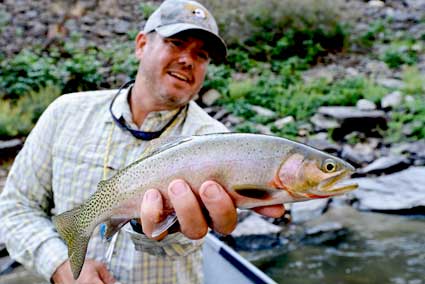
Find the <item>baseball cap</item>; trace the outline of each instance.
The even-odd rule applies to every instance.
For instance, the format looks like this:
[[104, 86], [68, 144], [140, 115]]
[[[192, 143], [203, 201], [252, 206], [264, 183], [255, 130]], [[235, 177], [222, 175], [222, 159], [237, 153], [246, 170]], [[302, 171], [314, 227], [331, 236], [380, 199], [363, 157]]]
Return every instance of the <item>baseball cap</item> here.
[[210, 55], [210, 56], [214, 62], [220, 62], [226, 57], [227, 49], [223, 39], [219, 36], [217, 23], [212, 15], [204, 6], [197, 2], [192, 0], [165, 0], [158, 8], [148, 19], [146, 23], [143, 31], [147, 33], [155, 31], [163, 37], [169, 37], [182, 32], [191, 30], [196, 32], [195, 34], [204, 40]]

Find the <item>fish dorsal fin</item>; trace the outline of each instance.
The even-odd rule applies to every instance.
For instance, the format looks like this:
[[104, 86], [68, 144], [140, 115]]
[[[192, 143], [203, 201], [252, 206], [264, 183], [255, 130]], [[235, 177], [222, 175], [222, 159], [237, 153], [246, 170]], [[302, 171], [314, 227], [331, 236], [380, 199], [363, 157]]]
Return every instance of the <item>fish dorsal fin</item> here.
[[152, 140], [147, 147], [140, 158], [141, 159], [145, 159], [158, 153], [176, 146], [189, 141], [193, 139], [193, 137], [189, 136], [171, 136], [169, 137], [162, 137]]

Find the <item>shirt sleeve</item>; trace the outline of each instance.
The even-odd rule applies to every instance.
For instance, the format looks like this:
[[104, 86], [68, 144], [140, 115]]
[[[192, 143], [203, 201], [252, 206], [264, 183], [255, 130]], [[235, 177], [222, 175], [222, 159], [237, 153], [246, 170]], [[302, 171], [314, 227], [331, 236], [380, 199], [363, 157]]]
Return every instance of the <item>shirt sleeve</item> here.
[[67, 247], [60, 238], [51, 221], [51, 210], [53, 206], [53, 197], [51, 181], [52, 173], [52, 146], [55, 133], [55, 103], [51, 104], [43, 114], [27, 139], [23, 148], [16, 158], [9, 174], [4, 188], [0, 196], [0, 232], [5, 240], [7, 249], [11, 257], [21, 263], [26, 267], [37, 272], [49, 280], [57, 267], [67, 259]]

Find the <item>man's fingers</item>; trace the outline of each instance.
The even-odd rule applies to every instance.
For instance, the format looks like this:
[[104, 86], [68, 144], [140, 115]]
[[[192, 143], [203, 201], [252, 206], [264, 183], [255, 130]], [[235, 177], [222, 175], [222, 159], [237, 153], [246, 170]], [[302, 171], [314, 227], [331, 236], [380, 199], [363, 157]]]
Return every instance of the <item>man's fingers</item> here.
[[259, 207], [253, 208], [254, 211], [260, 214], [268, 217], [277, 218], [281, 217], [285, 213], [285, 209], [283, 205], [271, 205], [273, 206], [269, 206]]
[[215, 182], [211, 181], [207, 181], [202, 184], [199, 191], [200, 196], [205, 206], [208, 211], [211, 218], [212, 223], [211, 225], [214, 230], [222, 234], [229, 234], [235, 229], [237, 222], [237, 214], [236, 209], [232, 200], [226, 192], [220, 185]]
[[203, 215], [201, 208], [197, 199], [195, 195], [192, 191], [189, 186], [185, 181], [181, 180], [175, 180], [171, 182], [168, 188], [168, 194], [172, 205], [176, 213], [180, 226], [182, 233], [191, 239], [199, 239], [205, 236], [208, 231], [208, 226]]
[[104, 263], [98, 263], [97, 269], [100, 279], [104, 282], [102, 283], [109, 284], [114, 284], [116, 281], [109, 271], [108, 270]]
[[[163, 210], [163, 204], [162, 197], [159, 191], [155, 189], [149, 189], [144, 195], [141, 208], [141, 220], [143, 231], [147, 236], [151, 237], [156, 225], [162, 220]], [[168, 234], [165, 232], [159, 236], [153, 239], [159, 240], [163, 238]]]

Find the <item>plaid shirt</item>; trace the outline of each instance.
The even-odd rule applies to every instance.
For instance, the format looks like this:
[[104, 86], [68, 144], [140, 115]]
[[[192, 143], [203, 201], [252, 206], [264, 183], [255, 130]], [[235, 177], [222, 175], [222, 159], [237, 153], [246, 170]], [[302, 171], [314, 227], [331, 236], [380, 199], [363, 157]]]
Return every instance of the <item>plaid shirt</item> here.
[[[115, 125], [109, 112], [109, 105], [117, 90], [79, 93], [64, 95], [51, 104], [41, 117], [26, 141], [25, 145], [16, 158], [10, 172], [4, 189], [0, 196], [0, 232], [4, 237], [10, 255], [28, 268], [37, 272], [49, 280], [58, 266], [68, 258], [66, 245], [60, 238], [51, 221], [51, 216], [72, 209], [87, 200], [94, 192], [99, 181], [103, 178], [105, 165], [107, 169], [107, 177], [111, 176], [119, 169], [129, 164], [141, 156], [149, 143], [135, 138], [127, 131], [123, 131]], [[202, 283], [202, 267], [200, 241], [191, 241], [179, 233], [170, 235], [161, 242], [151, 240], [139, 234], [144, 252], [135, 250], [128, 223], [125, 230], [121, 230], [117, 237], [109, 266], [110, 271], [116, 279], [122, 283]], [[193, 102], [189, 102], [189, 107], [178, 115], [178, 121], [165, 135], [170, 136], [184, 136], [228, 131], [223, 125], [210, 117], [198, 106]], [[144, 131], [155, 131], [161, 129], [176, 114], [175, 110], [149, 113], [140, 129]], [[96, 228], [89, 243], [87, 254], [88, 258], [104, 261], [108, 244], [101, 239], [98, 227]], [[131, 121], [131, 115], [127, 98], [128, 90], [123, 90], [115, 102], [112, 110], [118, 118], [122, 116], [129, 126], [137, 128]]]

